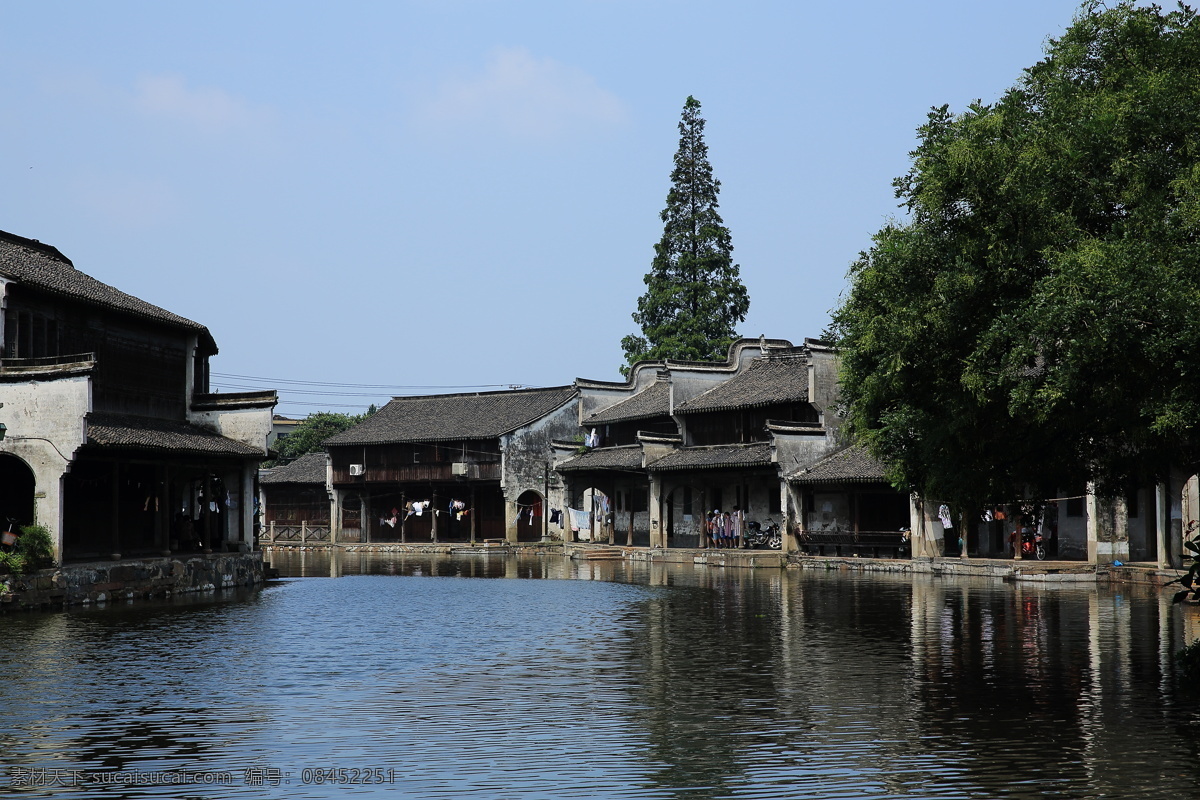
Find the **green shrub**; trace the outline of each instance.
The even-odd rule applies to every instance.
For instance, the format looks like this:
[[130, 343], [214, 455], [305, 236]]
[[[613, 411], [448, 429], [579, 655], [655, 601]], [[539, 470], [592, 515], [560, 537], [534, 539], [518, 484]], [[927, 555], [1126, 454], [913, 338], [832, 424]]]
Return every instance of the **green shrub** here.
[[54, 566], [53, 551], [53, 540], [48, 530], [42, 525], [21, 526], [21, 534], [15, 546], [15, 551], [22, 559], [25, 573]]
[[25, 559], [20, 553], [14, 552], [0, 552], [0, 574], [15, 575], [20, 575], [24, 573], [25, 569]]

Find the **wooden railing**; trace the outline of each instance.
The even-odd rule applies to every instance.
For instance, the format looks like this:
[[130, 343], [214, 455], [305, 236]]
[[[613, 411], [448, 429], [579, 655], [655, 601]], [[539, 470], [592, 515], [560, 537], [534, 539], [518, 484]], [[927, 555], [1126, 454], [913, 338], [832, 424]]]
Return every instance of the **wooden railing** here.
[[329, 525], [310, 525], [305, 521], [295, 524], [283, 524], [273, 521], [262, 532], [260, 536], [260, 544], [267, 545], [297, 545], [327, 543], [331, 542], [331, 529]]

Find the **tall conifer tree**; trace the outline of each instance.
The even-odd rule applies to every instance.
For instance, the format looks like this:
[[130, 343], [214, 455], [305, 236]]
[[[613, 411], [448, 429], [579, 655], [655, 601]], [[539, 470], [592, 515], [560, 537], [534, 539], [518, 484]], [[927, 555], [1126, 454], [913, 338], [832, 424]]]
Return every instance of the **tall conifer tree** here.
[[689, 95], [685, 103], [679, 127], [681, 138], [674, 162], [666, 208], [660, 214], [665, 227], [648, 274], [643, 278], [648, 290], [638, 301], [638, 310], [632, 316], [644, 334], [625, 336], [621, 343], [628, 363], [621, 370], [627, 374], [630, 366], [642, 359], [671, 359], [709, 361], [724, 360], [730, 343], [739, 337], [734, 327], [744, 320], [749, 306], [748, 294], [739, 277], [739, 266], [733, 263], [731, 237], [717, 210], [720, 182], [714, 179], [703, 135], [705, 121], [700, 115], [700, 103]]

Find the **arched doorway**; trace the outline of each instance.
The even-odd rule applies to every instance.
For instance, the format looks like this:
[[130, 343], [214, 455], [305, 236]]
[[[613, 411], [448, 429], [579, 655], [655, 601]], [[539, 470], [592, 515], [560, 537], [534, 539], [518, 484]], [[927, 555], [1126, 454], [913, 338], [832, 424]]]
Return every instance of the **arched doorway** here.
[[36, 482], [33, 472], [23, 460], [10, 454], [0, 454], [0, 486], [4, 487], [0, 495], [0, 524], [3, 530], [9, 530], [10, 520], [16, 527], [33, 524], [35, 513], [34, 497]]
[[516, 524], [518, 541], [538, 541], [542, 539], [544, 529], [543, 524], [544, 504], [542, 495], [535, 491], [529, 490], [522, 493], [517, 500], [517, 515]]

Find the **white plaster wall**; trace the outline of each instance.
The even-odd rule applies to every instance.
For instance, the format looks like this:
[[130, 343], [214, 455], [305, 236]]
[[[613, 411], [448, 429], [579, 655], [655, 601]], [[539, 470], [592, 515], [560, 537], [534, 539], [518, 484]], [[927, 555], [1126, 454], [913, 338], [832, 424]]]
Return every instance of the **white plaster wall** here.
[[776, 431], [773, 435], [774, 459], [784, 474], [790, 474], [814, 463], [832, 451], [834, 447], [834, 440], [824, 432], [789, 434]]
[[636, 392], [632, 388], [617, 387], [609, 388], [581, 387], [578, 405], [578, 416], [579, 424], [582, 424], [582, 420], [594, 414], [629, 398]]
[[[531, 424], [501, 437], [502, 464], [501, 485], [506, 503], [506, 529], [510, 537], [515, 538], [518, 533], [515, 523], [518, 498], [526, 491], [536, 492], [539, 496], [545, 495], [543, 512], [548, 521], [549, 509], [565, 509], [567, 505], [563, 480], [554, 470], [557, 453], [551, 445], [552, 440], [564, 440], [578, 431], [577, 399], [571, 401]], [[547, 480], [550, 488], [547, 494]]]
[[1058, 526], [1058, 558], [1070, 560], [1086, 560], [1088, 556], [1086, 503], [1085, 512], [1082, 516], [1071, 517], [1065, 515], [1065, 502], [1060, 507]]
[[41, 382], [36, 381], [0, 384], [0, 419], [7, 427], [6, 437], [0, 444], [0, 452], [11, 454], [23, 460], [33, 472], [35, 483], [34, 511], [37, 523], [43, 525], [50, 531], [56, 547], [56, 558], [60, 557], [62, 550], [62, 479], [76, 451], [84, 442], [84, 417], [90, 407], [91, 386], [89, 377], [82, 375]]
[[710, 369], [671, 367], [671, 380], [673, 388], [673, 400], [676, 407], [685, 401], [690, 400], [733, 377], [736, 373], [727, 369], [718, 371]]
[[272, 430], [272, 408], [253, 408], [251, 409], [224, 409], [189, 412], [189, 419], [192, 423], [257, 449], [265, 455], [267, 451], [267, 439]]

